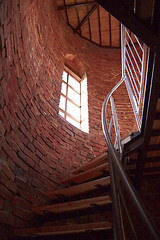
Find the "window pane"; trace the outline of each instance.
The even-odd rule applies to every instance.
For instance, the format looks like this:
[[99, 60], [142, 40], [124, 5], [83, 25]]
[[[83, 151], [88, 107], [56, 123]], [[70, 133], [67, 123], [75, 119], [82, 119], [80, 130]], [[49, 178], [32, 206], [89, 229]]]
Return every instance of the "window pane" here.
[[65, 95], [66, 97], [66, 87], [67, 85], [63, 82], [62, 81], [61, 93]]
[[71, 114], [73, 116], [79, 121], [80, 121], [80, 108], [76, 106], [73, 104], [68, 100], [67, 103], [67, 113]]
[[69, 87], [68, 88], [68, 98], [69, 98], [79, 106], [80, 106], [80, 95], [78, 94], [73, 90]]
[[74, 79], [70, 74], [69, 77], [68, 84], [74, 88], [79, 94], [80, 92], [80, 83]]
[[63, 110], [65, 110], [65, 100], [66, 98], [61, 95], [60, 99], [60, 103], [59, 107]]
[[67, 82], [67, 72], [63, 71], [63, 73], [62, 77], [63, 81]]
[[76, 127], [79, 128], [80, 128], [80, 123], [79, 123], [75, 121], [71, 118], [68, 116], [67, 115], [66, 120]]
[[64, 118], [64, 113], [60, 111], [59, 110], [59, 114]]

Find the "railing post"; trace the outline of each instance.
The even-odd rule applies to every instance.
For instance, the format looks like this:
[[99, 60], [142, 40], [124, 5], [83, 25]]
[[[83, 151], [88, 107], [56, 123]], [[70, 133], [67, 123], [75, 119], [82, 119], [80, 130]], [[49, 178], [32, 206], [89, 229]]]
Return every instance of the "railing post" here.
[[[114, 147], [110, 136], [107, 122], [106, 117], [107, 109], [107, 105], [110, 98], [114, 91], [121, 85], [124, 80], [123, 76], [121, 79], [113, 89], [109, 92], [104, 101], [102, 109], [102, 126], [103, 130], [107, 143], [109, 151], [109, 157], [111, 164], [111, 168], [113, 167], [124, 188], [127, 192], [129, 197], [131, 200], [131, 204], [134, 204], [136, 210], [139, 215], [140, 219], [143, 220], [144, 224], [145, 224], [146, 228], [151, 235], [151, 236], [154, 240], [158, 240], [160, 239], [160, 235], [158, 231], [154, 226], [151, 220], [147, 211], [143, 205], [131, 181], [128, 176], [126, 171], [125, 171], [123, 166], [120, 160], [120, 157], [118, 153]], [[117, 230], [117, 231], [121, 232], [120, 236], [122, 237], [122, 228], [120, 225], [121, 229]], [[114, 183], [114, 192], [117, 191], [116, 187], [116, 183]], [[121, 220], [116, 219], [119, 222], [118, 225], [120, 224], [121, 226]], [[112, 175], [112, 171], [110, 171], [111, 176]], [[121, 239], [119, 236], [118, 240]], [[114, 182], [114, 178], [112, 178], [113, 180]], [[118, 206], [120, 205], [116, 205], [116, 207]], [[117, 193], [118, 192], [114, 193], [117, 194]], [[112, 179], [111, 182], [112, 184]], [[119, 209], [118, 212], [120, 211]]]
[[121, 240], [125, 239], [123, 237], [122, 226], [120, 214], [120, 208], [119, 203], [117, 190], [116, 186], [116, 182], [114, 170], [112, 161], [109, 155], [110, 172], [111, 183], [112, 199], [113, 216], [113, 232], [114, 240]]
[[124, 30], [125, 26], [124, 28], [123, 24], [121, 24], [121, 54], [122, 68], [122, 76], [123, 78], [125, 71], [124, 73], [125, 69], [125, 28]]
[[142, 103], [143, 97], [144, 97], [143, 94], [144, 88], [145, 76], [146, 78], [145, 73], [146, 62], [147, 56], [147, 47], [144, 43], [143, 45], [143, 52], [142, 61], [141, 76], [140, 89], [139, 98], [139, 102], [138, 106], [139, 104], [138, 110], [138, 114], [139, 114]]
[[122, 151], [122, 150], [120, 138], [120, 134], [118, 120], [115, 106], [114, 99], [112, 96], [110, 97], [111, 107], [113, 119], [115, 130], [116, 137], [115, 141], [115, 147], [117, 147], [116, 145], [117, 145], [116, 143], [118, 139], [118, 148], [118, 149], [121, 155]]

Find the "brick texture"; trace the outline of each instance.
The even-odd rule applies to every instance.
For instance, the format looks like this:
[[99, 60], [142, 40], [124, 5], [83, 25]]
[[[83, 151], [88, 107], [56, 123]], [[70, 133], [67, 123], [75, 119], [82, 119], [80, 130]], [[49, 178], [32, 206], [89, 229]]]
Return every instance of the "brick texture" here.
[[[90, 160], [103, 151], [107, 149], [102, 130], [101, 123], [101, 110], [104, 99], [109, 90], [121, 79], [120, 49], [101, 49], [79, 38], [78, 34], [73, 34], [72, 30], [65, 24], [56, 7], [56, 1], [48, 0], [44, 2], [43, 0], [35, 1], [6, 0], [0, 2], [0, 103], [1, 107], [0, 114], [1, 118], [0, 123], [0, 139], [1, 145], [0, 168], [1, 172], [0, 183], [0, 207], [1, 223], [10, 228], [15, 227], [28, 225], [32, 217], [31, 209], [33, 205], [46, 202], [45, 193], [50, 189], [56, 189], [60, 180], [69, 174], [71, 170]], [[61, 81], [64, 65], [70, 55], [75, 56], [73, 66], [80, 74], [86, 73], [88, 81], [89, 133], [85, 133], [76, 128], [59, 116], [58, 112], [61, 87]], [[126, 136], [136, 127], [129, 102], [126, 93], [125, 87], [123, 85], [120, 91], [115, 94], [115, 98], [119, 105], [118, 112], [118, 117], [120, 121], [123, 119], [122, 130], [122, 137]], [[128, 125], [128, 116], [130, 119], [130, 125]], [[0, 239], [6, 239], [4, 235]]]

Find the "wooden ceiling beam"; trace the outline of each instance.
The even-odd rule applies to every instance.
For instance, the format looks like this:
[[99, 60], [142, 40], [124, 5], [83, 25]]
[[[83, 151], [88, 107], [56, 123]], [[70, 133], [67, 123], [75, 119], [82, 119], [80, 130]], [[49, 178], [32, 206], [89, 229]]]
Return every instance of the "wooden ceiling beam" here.
[[[79, 25], [80, 21], [80, 20], [78, 8], [76, 6], [76, 11], [78, 22]], [[75, 0], [75, 4], [77, 4], [77, 0]], [[80, 36], [81, 34], [81, 28], [80, 30]]]
[[97, 8], [97, 4], [95, 4], [91, 9], [82, 20], [74, 30], [75, 34], [79, 29], [86, 21], [89, 17], [95, 10]]
[[101, 32], [101, 26], [100, 17], [100, 13], [99, 4], [97, 9], [98, 11], [98, 19], [99, 31], [99, 35], [100, 47], [102, 45], [102, 41]]
[[131, 10], [126, 8], [119, 0], [97, 0], [95, 1], [99, 4], [126, 27], [151, 48], [152, 48], [155, 52], [157, 48], [159, 43], [158, 44], [158, 39], [156, 35], [150, 30], [148, 28]]
[[111, 26], [111, 15], [109, 13], [109, 36], [110, 48], [112, 45], [112, 32], [111, 29], [112, 31]]
[[[65, 8], [65, 13], [67, 21], [68, 26], [69, 24], [69, 20], [67, 10]], [[66, 6], [66, 4], [65, 0], [63, 0], [64, 6]]]
[[[91, 27], [90, 19], [88, 17], [88, 21], [89, 33], [89, 37], [91, 38], [89, 38], [92, 42], [92, 38]], [[87, 12], [89, 12], [89, 8], [88, 5], [86, 6]], [[85, 1], [87, 2], [88, 0]]]
[[79, 3], [68, 5], [60, 6], [59, 5], [58, 10], [64, 10], [68, 9], [81, 7], [95, 4], [95, 1], [92, 1], [90, 2]]

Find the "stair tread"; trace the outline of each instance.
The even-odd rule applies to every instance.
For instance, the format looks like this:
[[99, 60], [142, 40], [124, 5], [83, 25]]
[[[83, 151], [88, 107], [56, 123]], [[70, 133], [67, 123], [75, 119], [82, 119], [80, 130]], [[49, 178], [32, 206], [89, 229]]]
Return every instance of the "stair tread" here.
[[106, 163], [107, 153], [108, 152], [104, 152], [98, 156], [94, 159], [89, 161], [89, 162], [78, 168], [72, 171], [72, 174], [78, 174], [78, 173], [86, 171], [91, 169], [92, 168], [93, 168], [100, 165], [104, 163]]
[[96, 189], [96, 185], [105, 186], [110, 185], [110, 177], [106, 177], [102, 178], [88, 182], [84, 183], [69, 187], [61, 189], [54, 191], [49, 191], [47, 194], [47, 196], [52, 198], [53, 199], [57, 199], [58, 194], [59, 195], [63, 195], [68, 197], [84, 193], [91, 191]]
[[153, 123], [153, 129], [152, 127], [153, 130], [160, 129], [160, 119], [155, 119]]
[[160, 98], [158, 98], [156, 109], [157, 113], [159, 111], [160, 113]]
[[92, 180], [94, 178], [98, 177], [103, 174], [102, 173], [103, 170], [107, 171], [109, 170], [109, 166], [108, 163], [104, 163], [106, 164], [102, 164], [99, 166], [94, 168], [78, 174], [72, 176], [68, 178], [61, 181], [62, 184], [66, 184], [70, 182], [79, 183], [86, 182], [84, 181]]
[[98, 222], [96, 223], [78, 224], [72, 225], [74, 224], [69, 225], [59, 226], [39, 227], [33, 228], [29, 228], [17, 229], [14, 231], [14, 235], [17, 236], [25, 236], [32, 235], [43, 236], [56, 235], [72, 233], [84, 232], [92, 230], [96, 231], [97, 230], [105, 230], [110, 229], [112, 228], [112, 224], [109, 222]]
[[[160, 162], [160, 157], [158, 156], [156, 157], [150, 157], [146, 158], [146, 163], [151, 163], [154, 162], [152, 163], [156, 162]], [[136, 158], [133, 158], [129, 160], [128, 165], [128, 166], [133, 165], [135, 165], [137, 160]]]
[[150, 146], [149, 144], [147, 150], [150, 151], [159, 151], [160, 149], [160, 144], [151, 144]]
[[160, 111], [156, 111], [155, 114], [154, 120], [155, 118], [155, 120], [160, 119]]
[[44, 211], [47, 211], [55, 213], [67, 212], [77, 210], [83, 209], [87, 208], [92, 207], [93, 204], [96, 204], [97, 206], [109, 204], [111, 203], [111, 197], [109, 196], [101, 196], [103, 197], [98, 197], [87, 199], [80, 200], [76, 201], [62, 203], [54, 204], [50, 205], [42, 206], [33, 207], [32, 211], [39, 214], [43, 214]]

